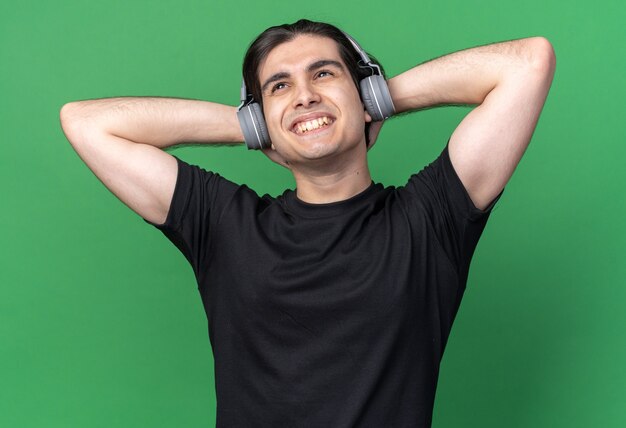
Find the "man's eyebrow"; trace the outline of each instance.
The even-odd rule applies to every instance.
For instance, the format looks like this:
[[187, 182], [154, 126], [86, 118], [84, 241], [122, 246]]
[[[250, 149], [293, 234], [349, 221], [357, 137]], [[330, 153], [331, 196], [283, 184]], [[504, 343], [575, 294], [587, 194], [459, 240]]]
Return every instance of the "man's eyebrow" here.
[[341, 69], [343, 68], [340, 62], [333, 60], [323, 59], [325, 60], [320, 60], [315, 62], [311, 64], [307, 67], [307, 72], [310, 72], [316, 69], [324, 67], [330, 65], [335, 67]]
[[[312, 63], [305, 69], [308, 72], [327, 66], [333, 66], [339, 69], [343, 69], [342, 64], [336, 60], [322, 59], [324, 60], [319, 60]], [[291, 76], [289, 72], [278, 72], [269, 77], [262, 85], [261, 91], [264, 92], [270, 84], [279, 80], [287, 78]]]

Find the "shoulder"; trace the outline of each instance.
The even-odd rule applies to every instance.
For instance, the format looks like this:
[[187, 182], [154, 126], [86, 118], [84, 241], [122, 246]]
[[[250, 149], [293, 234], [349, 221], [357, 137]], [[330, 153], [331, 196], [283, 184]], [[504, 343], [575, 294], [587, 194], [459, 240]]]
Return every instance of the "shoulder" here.
[[224, 177], [220, 173], [208, 170], [198, 165], [187, 162], [175, 156], [178, 163], [178, 181], [176, 187], [179, 188], [197, 192], [208, 192], [207, 195], [212, 195], [216, 197], [222, 194], [223, 196], [237, 194], [258, 198], [257, 194], [245, 184], [241, 184]]
[[443, 207], [461, 217], [469, 219], [475, 219], [487, 215], [492, 209], [502, 194], [503, 190], [481, 210], [475, 205], [452, 163], [449, 152], [449, 143], [444, 148], [437, 157], [416, 174], [411, 176], [402, 191], [420, 200], [422, 204], [430, 205], [439, 208]]
[[178, 165], [177, 177], [169, 212], [166, 221], [162, 226], [173, 228], [177, 228], [190, 222], [200, 222], [206, 220], [213, 222], [219, 220], [226, 210], [241, 210], [245, 208], [254, 209], [262, 199], [258, 196], [256, 192], [244, 184], [240, 184], [230, 180], [217, 173], [174, 156]]

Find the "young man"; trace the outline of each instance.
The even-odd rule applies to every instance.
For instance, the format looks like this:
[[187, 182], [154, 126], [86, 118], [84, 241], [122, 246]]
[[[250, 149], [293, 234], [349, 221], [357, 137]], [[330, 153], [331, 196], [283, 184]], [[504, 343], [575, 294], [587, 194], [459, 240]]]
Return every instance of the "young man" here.
[[85, 163], [118, 198], [171, 239], [188, 259], [194, 270], [209, 322], [209, 333], [214, 355], [218, 426], [293, 427], [430, 427], [440, 360], [465, 288], [471, 257], [490, 213], [528, 145], [550, 87], [555, 67], [554, 51], [547, 39], [535, 37], [468, 49], [421, 64], [387, 81], [396, 114], [437, 105], [478, 104], [457, 127], [439, 157], [399, 188], [372, 183], [367, 163], [367, 149], [374, 143], [382, 122], [374, 122], [356, 82], [364, 71], [357, 64], [361, 56], [342, 32], [327, 24], [301, 21], [267, 30], [252, 45], [244, 63], [247, 86], [263, 113], [269, 138], [266, 155], [292, 171], [298, 187], [277, 197], [259, 197], [251, 190], [165, 153], [163, 148], [181, 143], [237, 143], [245, 139], [234, 107], [200, 101], [156, 98], [119, 98], [68, 103], [61, 111], [62, 126], [69, 140]]

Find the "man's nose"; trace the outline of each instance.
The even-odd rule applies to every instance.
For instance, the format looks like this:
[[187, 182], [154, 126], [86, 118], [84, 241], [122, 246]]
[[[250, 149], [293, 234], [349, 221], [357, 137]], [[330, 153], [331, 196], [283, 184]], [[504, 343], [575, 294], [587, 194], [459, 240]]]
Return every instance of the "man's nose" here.
[[312, 105], [320, 102], [321, 98], [319, 93], [311, 82], [302, 82], [297, 85], [295, 93], [294, 104], [294, 108], [299, 107], [304, 107], [306, 108]]

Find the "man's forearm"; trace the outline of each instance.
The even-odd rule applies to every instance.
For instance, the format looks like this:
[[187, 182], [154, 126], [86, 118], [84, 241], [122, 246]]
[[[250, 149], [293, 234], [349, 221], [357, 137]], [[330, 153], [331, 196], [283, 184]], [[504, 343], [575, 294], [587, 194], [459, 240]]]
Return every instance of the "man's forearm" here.
[[239, 143], [244, 140], [237, 120], [235, 107], [204, 101], [170, 98], [148, 97], [120, 97], [72, 102], [64, 106], [61, 112], [63, 127], [77, 127], [83, 129], [93, 129], [131, 141], [163, 148], [183, 143]]
[[516, 74], [530, 72], [536, 64], [540, 64], [547, 49], [551, 49], [549, 42], [542, 37], [533, 37], [472, 48], [443, 56], [419, 65], [389, 80], [389, 87], [397, 113], [444, 105], [476, 105], [482, 103], [491, 90], [504, 80]]

